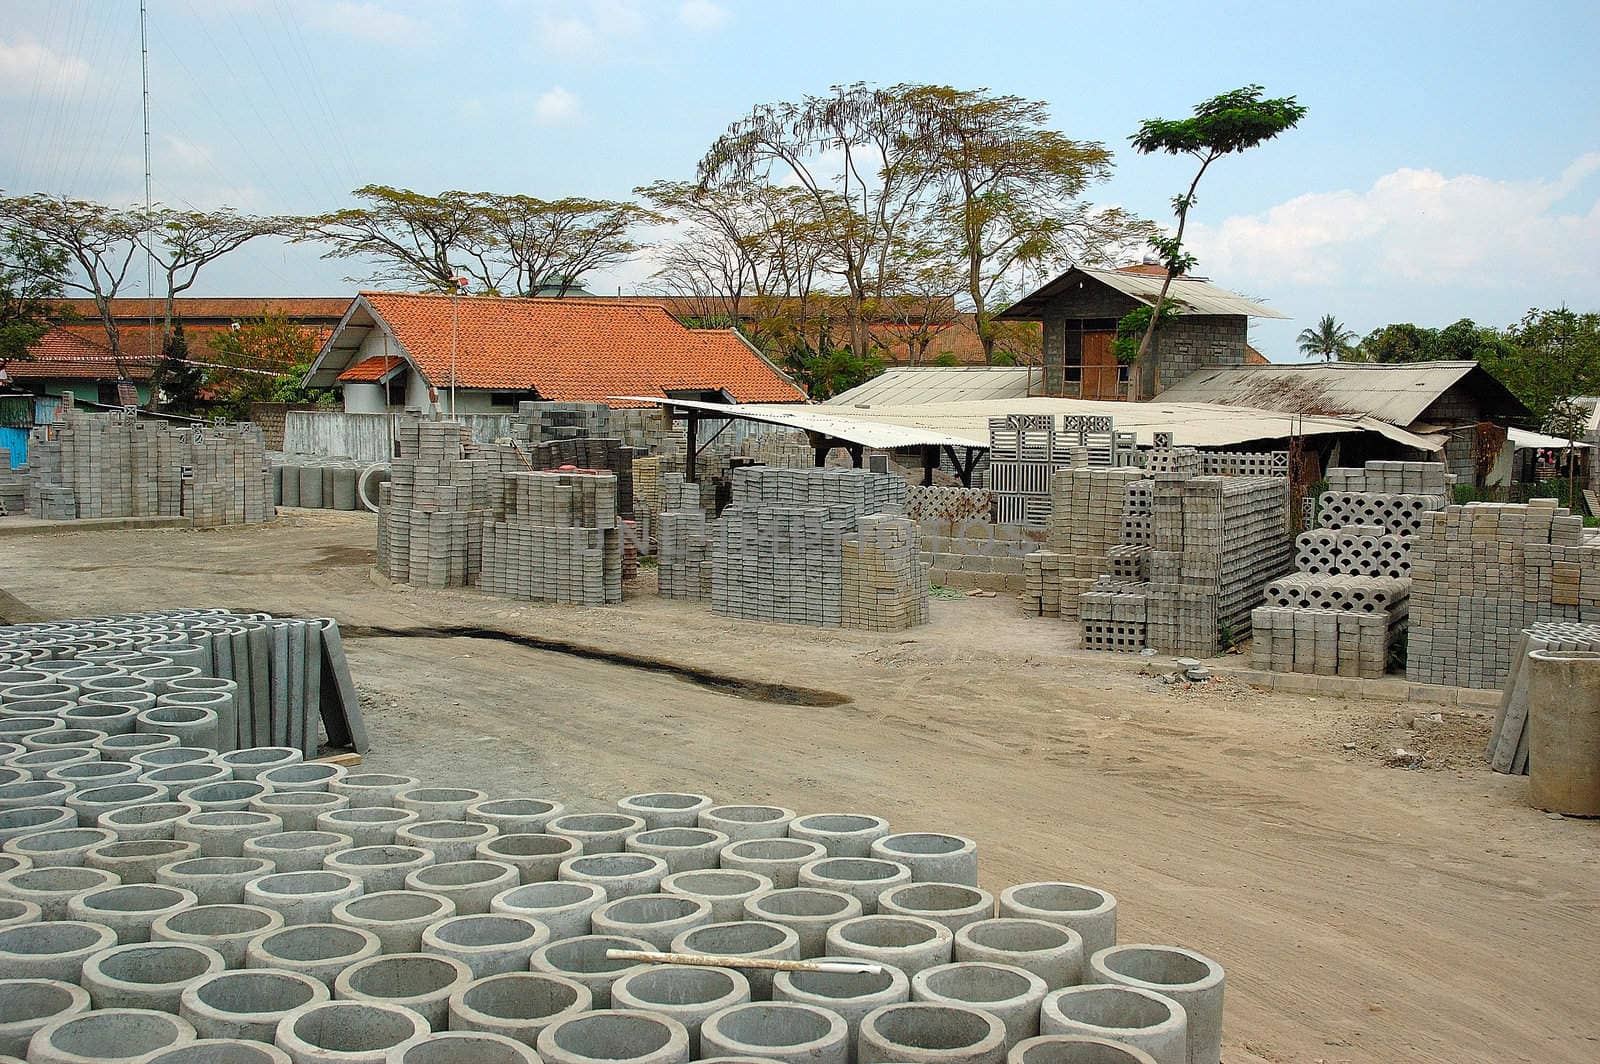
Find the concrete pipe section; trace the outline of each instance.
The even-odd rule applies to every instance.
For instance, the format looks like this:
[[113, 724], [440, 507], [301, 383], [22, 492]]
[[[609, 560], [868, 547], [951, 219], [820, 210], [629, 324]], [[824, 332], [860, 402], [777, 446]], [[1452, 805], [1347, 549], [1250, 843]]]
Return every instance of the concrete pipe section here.
[[201, 946], [166, 942], [154, 943], [146, 942], [115, 947], [92, 956], [82, 965], [81, 984], [89, 993], [96, 1009], [120, 1008], [147, 1009], [178, 1014], [182, 991], [194, 982], [224, 970], [224, 960], [217, 951]]
[[100, 731], [108, 737], [128, 734], [134, 732], [137, 716], [154, 705], [154, 698], [148, 694], [108, 692], [99, 696], [97, 701], [78, 703], [62, 713], [63, 724], [69, 728], [87, 728]]
[[698, 794], [671, 792], [655, 792], [631, 795], [621, 799], [616, 803], [618, 810], [623, 814], [638, 818], [644, 822], [644, 830], [696, 826], [700, 813], [714, 804], [710, 797]]
[[903, 864], [910, 869], [913, 882], [939, 882], [978, 886], [978, 866], [975, 840], [963, 836], [935, 833], [903, 833], [887, 835], [874, 841], [870, 848], [873, 857]]
[[281, 831], [277, 833], [254, 836], [244, 842], [242, 856], [271, 860], [277, 872], [315, 871], [324, 868], [326, 858], [336, 853], [350, 849], [353, 841], [347, 834], [314, 831]]
[[1116, 943], [1117, 901], [1110, 893], [1094, 887], [1070, 882], [1034, 882], [1010, 886], [1001, 891], [998, 899], [1000, 916], [1040, 920], [1073, 929], [1082, 937], [1086, 958]]
[[121, 945], [150, 942], [152, 925], [156, 920], [194, 907], [198, 902], [193, 892], [179, 888], [147, 883], [107, 887], [89, 891], [72, 898], [68, 904], [68, 916], [74, 920], [101, 924], [113, 928]]
[[623, 1064], [684, 1064], [690, 1059], [687, 1032], [681, 1023], [664, 1016], [644, 1012], [604, 1009], [557, 1021], [544, 1028], [537, 1037], [536, 1050], [544, 1064], [597, 1064], [602, 1061]]
[[745, 901], [773, 891], [772, 880], [755, 873], [717, 869], [710, 869], [671, 873], [661, 880], [660, 891], [704, 900], [712, 906], [712, 922], [725, 922], [745, 919]]
[[[53, 769], [99, 760], [99, 753], [96, 749], [74, 746], [52, 749], [42, 749], [31, 747], [7, 764], [9, 768], [27, 770], [36, 783]], [[16, 794], [8, 789], [6, 793], [8, 805], [31, 804], [15, 802]], [[30, 746], [25, 739], [24, 746]]]
[[611, 986], [611, 1002], [615, 1009], [646, 1011], [666, 1016], [683, 1024], [688, 1033], [691, 1058], [697, 1059], [701, 1056], [700, 1030], [705, 1020], [722, 1009], [751, 1001], [751, 986], [744, 976], [734, 969], [715, 967], [656, 965], [626, 975]]
[[97, 869], [82, 867], [57, 867], [53, 868], [31, 868], [10, 873], [0, 880], [0, 897], [37, 904], [45, 921], [68, 920], [68, 904], [72, 898], [87, 891], [119, 884], [114, 874]]
[[173, 840], [177, 821], [197, 810], [195, 806], [182, 802], [158, 801], [143, 805], [125, 807], [101, 814], [99, 825], [115, 832], [120, 840], [126, 842], [145, 840]]
[[[135, 782], [143, 770], [138, 765], [104, 761], [91, 761], [46, 771], [44, 778], [71, 783], [80, 791], [106, 786]], [[26, 770], [9, 770], [20, 774]]]
[[929, 882], [924, 883], [913, 882], [888, 889], [879, 896], [879, 912], [884, 914], [913, 916], [939, 923], [954, 932], [970, 923], [993, 918], [995, 910], [995, 897], [981, 888], [952, 883]]
[[431, 1033], [423, 1016], [407, 1008], [370, 1001], [330, 1001], [298, 1008], [280, 1020], [274, 1039], [276, 1046], [288, 1053], [294, 1064], [328, 1064], [331, 1060], [343, 1064], [384, 1064], [390, 1051], [421, 1040]]
[[380, 1002], [407, 1007], [422, 1015], [434, 1030], [443, 1030], [448, 1023], [450, 997], [474, 981], [473, 973], [465, 964], [451, 957], [425, 953], [403, 953], [373, 957], [346, 968], [335, 978], [332, 988], [335, 999]]
[[1536, 808], [1571, 816], [1600, 817], [1600, 653], [1540, 649], [1528, 654], [1528, 689], [1527, 760], [1529, 780], [1529, 802]]
[[548, 927], [553, 941], [591, 934], [593, 913], [607, 902], [606, 890], [597, 884], [564, 881], [526, 884], [497, 896], [491, 903], [491, 912], [520, 916], [537, 921]]
[[885, 1005], [868, 1014], [861, 1022], [857, 1051], [859, 1064], [885, 1064], [890, 1061], [905, 1064], [1000, 1064], [1006, 1060], [1005, 1027], [997, 1017], [970, 1007], [920, 1002]]
[[134, 754], [130, 759], [131, 764], [141, 767], [147, 771], [175, 767], [182, 765], [213, 765], [227, 771], [215, 774], [213, 778], [225, 780], [237, 778], [230, 767], [219, 763], [219, 754], [214, 750], [202, 747], [186, 746], [165, 746], [153, 750]]
[[173, 799], [194, 804], [202, 811], [245, 811], [253, 799], [270, 791], [268, 786], [258, 781], [237, 781], [219, 782], [190, 787], [177, 792]]
[[[800, 960], [799, 935], [790, 928], [777, 924], [758, 921], [736, 921], [707, 924], [679, 934], [671, 941], [670, 952], [775, 960]], [[744, 972], [751, 989], [751, 998], [758, 1001], [771, 1000], [773, 971], [753, 968]]]
[[582, 854], [581, 843], [572, 838], [540, 833], [505, 833], [478, 844], [476, 856], [486, 860], [502, 861], [517, 867], [521, 884], [552, 881], [557, 878], [562, 862]]
[[670, 870], [666, 861], [659, 856], [641, 853], [603, 853], [573, 857], [563, 862], [558, 868], [557, 876], [560, 881], [596, 884], [604, 889], [608, 900], [614, 901], [626, 897], [660, 892], [660, 883]]
[[625, 839], [647, 829], [643, 818], [621, 814], [566, 814], [548, 821], [546, 828], [548, 833], [574, 838], [582, 844], [584, 854], [619, 853], [625, 851]]
[[217, 761], [231, 770], [236, 780], [255, 780], [264, 772], [278, 768], [301, 763], [303, 759], [303, 752], [296, 748], [263, 746], [225, 752], [218, 756]]
[[593, 1009], [610, 1008], [610, 992], [616, 981], [625, 975], [649, 967], [642, 962], [609, 958], [607, 952], [613, 949], [636, 951], [653, 949], [652, 945], [640, 939], [622, 936], [584, 935], [545, 944], [532, 954], [529, 966], [532, 971], [559, 975], [579, 984], [591, 993]]
[[710, 903], [687, 897], [663, 894], [642, 894], [608, 902], [593, 913], [591, 921], [595, 933], [636, 937], [651, 943], [657, 950], [667, 950], [675, 937], [693, 928], [710, 923]]
[[726, 1008], [708, 1018], [700, 1029], [703, 1055], [756, 1057], [785, 1064], [847, 1064], [850, 1050], [848, 1025], [838, 1013], [797, 1002], [755, 1002]]
[[35, 751], [50, 751], [71, 750], [91, 755], [89, 759], [98, 759], [98, 754], [92, 748], [94, 742], [106, 737], [106, 733], [97, 730], [82, 728], [66, 728], [63, 721], [63, 728], [35, 733], [24, 737], [24, 746]]
[[1047, 995], [1041, 1008], [1040, 1029], [1043, 1035], [1072, 1034], [1102, 1038], [1133, 1046], [1146, 1052], [1160, 1064], [1186, 1064], [1188, 1059], [1187, 1014], [1183, 1007], [1174, 1000], [1154, 991], [1119, 985], [1091, 985], [1062, 988]]
[[387, 1059], [390, 1064], [540, 1064], [540, 1059], [532, 1048], [511, 1039], [488, 1033], [460, 1032], [452, 1031], [434, 1034], [405, 1048], [392, 1051]]
[[153, 840], [107, 842], [93, 847], [85, 854], [84, 866], [104, 870], [117, 876], [123, 885], [153, 884], [158, 869], [172, 863], [193, 858], [199, 855], [199, 847], [196, 843], [171, 840], [151, 839]]
[[860, 902], [865, 916], [877, 913], [879, 896], [888, 889], [911, 881], [910, 868], [897, 862], [868, 858], [846, 858], [826, 858], [810, 862], [800, 868], [798, 875], [798, 886], [848, 893]]
[[[260, 837], [279, 834], [284, 830], [281, 819], [274, 815], [244, 810], [194, 812], [179, 820], [173, 829], [175, 840], [195, 842], [200, 846], [200, 857], [248, 857], [263, 859], [266, 855], [244, 853], [246, 842]], [[273, 861], [275, 870], [283, 871]]]
[[435, 854], [439, 864], [473, 859], [480, 843], [496, 837], [498, 830], [493, 825], [459, 820], [429, 820], [419, 821], [399, 827], [395, 836], [395, 843], [428, 849]]
[[38, 1030], [52, 1022], [88, 1011], [91, 1006], [89, 993], [78, 986], [61, 980], [8, 978], [0, 981], [0, 1053], [20, 1058], [26, 1055], [29, 1041]]
[[565, 813], [564, 803], [534, 798], [503, 798], [477, 801], [467, 807], [465, 820], [493, 825], [500, 834], [541, 834], [550, 820]]
[[731, 843], [722, 851], [719, 862], [722, 868], [753, 872], [770, 878], [777, 890], [797, 887], [800, 867], [829, 855], [821, 842], [795, 838], [749, 840]]
[[400, 793], [420, 786], [420, 780], [411, 776], [387, 773], [364, 772], [347, 774], [343, 778], [329, 782], [329, 792], [349, 799], [349, 808], [386, 808], [394, 806], [396, 798]]
[[954, 959], [958, 961], [978, 961], [1014, 965], [1040, 976], [1052, 990], [1082, 983], [1085, 969], [1082, 937], [1070, 928], [1038, 920], [1014, 918], [998, 918], [967, 924], [955, 933]]
[[[910, 1001], [909, 979], [897, 968], [883, 964], [877, 973], [795, 972], [777, 972], [773, 981], [773, 1000], [779, 1002], [799, 1002], [834, 1012], [845, 1020], [849, 1034], [850, 1060], [855, 1061], [860, 1024], [867, 1014], [883, 1006]], [[851, 961], [859, 958], [821, 957], [822, 960]]]
[[476, 980], [452, 993], [448, 1005], [448, 1026], [451, 1031], [485, 1032], [503, 1036], [530, 1047], [534, 1045], [540, 1030], [559, 1020], [590, 1011], [593, 1007], [593, 996], [587, 988], [571, 978], [544, 972], [515, 972]]
[[824, 813], [799, 817], [790, 822], [788, 834], [792, 838], [820, 842], [829, 857], [869, 857], [872, 842], [891, 833], [888, 822], [879, 817], [857, 813]]
[[64, 806], [25, 806], [0, 811], [0, 842], [42, 831], [57, 830], [77, 826], [77, 813]]
[[386, 845], [395, 843], [396, 831], [404, 825], [416, 822], [419, 818], [415, 811], [386, 807], [370, 806], [353, 807], [320, 813], [315, 820], [316, 829], [350, 835], [356, 846]]
[[859, 917], [833, 925], [825, 934], [828, 954], [855, 958], [895, 966], [909, 977], [924, 969], [948, 963], [952, 960], [953, 936], [948, 929], [939, 924], [913, 917], [877, 915]]
[[462, 820], [469, 806], [476, 802], [485, 800], [489, 797], [484, 791], [471, 789], [416, 786], [397, 792], [394, 797], [395, 807], [417, 812], [420, 820]]
[[348, 770], [340, 765], [324, 763], [297, 763], [263, 770], [256, 778], [259, 782], [267, 783], [274, 792], [328, 792], [332, 782], [341, 779], [348, 774]]
[[239, 857], [205, 858], [201, 857], [168, 864], [157, 869], [156, 882], [181, 887], [193, 891], [201, 904], [235, 904], [243, 902], [245, 885], [272, 872], [274, 867], [269, 861]]
[[499, 895], [519, 886], [520, 879], [516, 867], [502, 862], [481, 860], [458, 860], [421, 867], [407, 874], [404, 881], [404, 889], [439, 895], [453, 901], [458, 915], [472, 915], [488, 913], [493, 899]]
[[70, 867], [77, 868], [84, 867], [86, 854], [93, 847], [118, 840], [116, 834], [108, 830], [89, 827], [77, 827], [31, 833], [8, 840], [1, 849], [7, 854], [27, 858], [34, 868]]
[[243, 968], [246, 963], [246, 950], [249, 943], [259, 937], [281, 929], [285, 926], [282, 915], [264, 908], [239, 904], [195, 905], [197, 906], [161, 916], [151, 924], [149, 940], [205, 946], [215, 950], [223, 956], [227, 969]]
[[1178, 1002], [1187, 1014], [1188, 1058], [1191, 1064], [1216, 1064], [1220, 1061], [1225, 975], [1222, 966], [1198, 953], [1177, 947], [1143, 944], [1130, 944], [1106, 948], [1090, 956], [1087, 977], [1090, 982], [1123, 985], [1157, 992]]
[[452, 957], [466, 964], [476, 978], [516, 971], [528, 971], [531, 953], [549, 940], [550, 932], [545, 925], [522, 917], [496, 913], [485, 915], [461, 915], [442, 920], [423, 930], [421, 951]]
[[180, 997], [179, 1015], [193, 1026], [200, 1037], [210, 1039], [244, 1039], [270, 1043], [282, 1017], [291, 1011], [331, 1000], [330, 991], [322, 982], [300, 973], [280, 970], [225, 971], [187, 986]]
[[330, 922], [333, 907], [339, 903], [362, 895], [362, 882], [348, 875], [323, 870], [269, 874], [244, 884], [243, 899], [247, 904], [259, 905], [282, 913], [288, 925]]
[[78, 984], [83, 966], [89, 957], [116, 946], [115, 931], [104, 925], [78, 921], [56, 920], [0, 928], [0, 970], [9, 978], [44, 979]]
[[42, 912], [36, 904], [8, 899], [0, 899], [0, 929], [40, 922]]
[[454, 903], [439, 895], [413, 891], [398, 890], [369, 893], [334, 906], [332, 918], [335, 923], [371, 934], [381, 943], [382, 951], [386, 953], [416, 952], [420, 950], [424, 930], [433, 924], [456, 915]]
[[377, 935], [362, 929], [334, 924], [306, 924], [287, 927], [263, 934], [252, 940], [246, 946], [246, 967], [252, 969], [270, 969], [295, 972], [331, 987], [339, 973], [354, 964], [378, 955], [382, 947]]
[[729, 843], [729, 838], [720, 832], [702, 828], [654, 828], [631, 836], [625, 842], [626, 851], [662, 858], [669, 873], [718, 868], [720, 851]]
[[12, 809], [40, 806], [65, 806], [67, 798], [77, 790], [72, 784], [57, 780], [30, 779], [0, 786], [0, 811]]
[[135, 782], [99, 786], [82, 789], [67, 799], [66, 805], [78, 812], [80, 825], [96, 825], [108, 813], [140, 805], [165, 803], [171, 797], [172, 789], [149, 779], [150, 773], [145, 773]]
[[192, 1042], [196, 1036], [193, 1027], [176, 1015], [152, 1010], [120, 1009], [95, 1010], [55, 1020], [39, 1030], [30, 1042], [27, 1060], [32, 1064], [132, 1064], [151, 1053]]
[[325, 792], [301, 791], [297, 792], [268, 793], [253, 800], [248, 807], [248, 811], [268, 813], [277, 816], [282, 820], [285, 831], [308, 831], [317, 830], [316, 820], [321, 814], [346, 808], [349, 800], [343, 796]]
[[191, 692], [180, 691], [159, 697], [155, 707], [138, 715], [136, 730], [176, 736], [182, 745], [216, 748], [218, 737], [219, 706], [232, 703], [232, 697], [220, 692]]
[[271, 1045], [258, 1042], [227, 1039], [198, 1039], [191, 1042], [177, 1046], [140, 1058], [139, 1064], [293, 1064], [287, 1053]]
[[1039, 976], [1014, 966], [977, 962], [958, 962], [923, 970], [911, 978], [912, 1000], [973, 1007], [995, 1016], [1005, 1025], [1007, 1050], [1025, 1039], [1038, 1035], [1040, 1008], [1049, 989]]
[[[365, 895], [405, 889], [407, 875], [434, 864], [437, 857], [430, 851], [419, 847], [400, 845], [384, 845], [351, 847], [347, 847], [327, 854], [322, 859], [322, 866], [328, 870], [350, 875], [362, 882]], [[350, 839], [346, 834], [339, 838]]]
[[111, 735], [93, 745], [104, 760], [111, 760], [129, 762], [135, 754], [165, 747], [175, 747], [180, 745], [176, 735], [134, 732], [120, 735]]
[[1009, 1064], [1159, 1064], [1156, 1060], [1144, 1051], [1133, 1046], [1108, 1039], [1086, 1036], [1048, 1035], [1028, 1039], [1012, 1048], [1007, 1059]]

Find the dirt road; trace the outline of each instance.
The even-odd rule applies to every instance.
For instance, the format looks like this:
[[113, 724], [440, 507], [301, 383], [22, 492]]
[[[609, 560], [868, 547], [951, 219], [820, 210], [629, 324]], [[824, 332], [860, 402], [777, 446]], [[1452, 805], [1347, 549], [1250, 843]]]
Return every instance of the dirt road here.
[[[248, 530], [79, 533], [0, 540], [0, 588], [48, 616], [203, 604], [337, 617], [345, 625], [419, 630], [463, 624], [530, 634], [769, 683], [825, 690], [848, 699], [836, 705], [795, 705], [707, 687], [657, 672], [479, 638], [355, 637], [347, 643], [375, 745], [369, 765], [499, 791], [561, 796], [572, 806], [598, 808], [628, 792], [671, 787], [813, 811], [863, 809], [886, 815], [897, 830], [946, 829], [977, 838], [987, 888], [1033, 879], [1070, 879], [1105, 887], [1120, 899], [1120, 940], [1185, 944], [1215, 958], [1228, 969], [1225, 1061], [1590, 1062], [1600, 1059], [1600, 823], [1550, 819], [1524, 805], [1526, 781], [1492, 775], [1473, 756], [1489, 726], [1481, 715], [1450, 713], [1423, 733], [1394, 722], [1395, 705], [1265, 694], [1225, 682], [1189, 689], [1163, 685], [1136, 660], [1071, 650], [1069, 626], [1019, 617], [1008, 599], [935, 601], [932, 624], [911, 634], [843, 633], [724, 621], [703, 608], [640, 593], [619, 607], [587, 610], [520, 606], [473, 594], [379, 587], [371, 578], [371, 518], [303, 510], [268, 527]], [[1387, 768], [1381, 754], [1402, 741], [1432, 751], [1426, 770]]]

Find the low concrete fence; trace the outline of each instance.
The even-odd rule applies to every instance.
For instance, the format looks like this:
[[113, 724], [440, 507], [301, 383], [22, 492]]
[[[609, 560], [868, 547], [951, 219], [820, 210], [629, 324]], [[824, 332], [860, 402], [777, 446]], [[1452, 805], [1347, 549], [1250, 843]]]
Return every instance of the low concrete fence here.
[[[285, 415], [283, 446], [284, 452], [336, 457], [347, 457], [367, 462], [387, 461], [393, 454], [395, 426], [400, 415], [387, 413], [351, 413], [340, 411], [310, 411], [288, 410]], [[476, 441], [485, 442], [512, 435], [512, 415], [480, 414], [459, 414], [456, 419], [468, 424]]]

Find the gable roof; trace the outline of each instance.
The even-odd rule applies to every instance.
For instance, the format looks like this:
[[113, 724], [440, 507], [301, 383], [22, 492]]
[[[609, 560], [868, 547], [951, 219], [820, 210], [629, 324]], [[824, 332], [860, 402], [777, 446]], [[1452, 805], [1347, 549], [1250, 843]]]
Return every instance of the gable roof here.
[[5, 367], [2, 375], [13, 380], [115, 380], [125, 378], [135, 380], [149, 380], [157, 360], [125, 351], [120, 372], [108, 349], [68, 329], [53, 326], [30, 350], [31, 359], [11, 361]]
[[371, 329], [382, 329], [427, 382], [440, 389], [454, 381], [457, 387], [514, 391], [535, 390], [543, 399], [604, 402], [612, 395], [666, 395], [668, 390], [721, 389], [743, 402], [800, 402], [807, 396], [733, 330], [688, 330], [659, 305], [644, 302], [563, 298], [454, 297], [442, 294], [363, 292], [354, 300], [314, 362], [306, 380], [310, 386], [331, 386], [349, 366]]
[[[227, 325], [230, 321], [261, 317], [268, 313], [280, 314], [292, 320], [331, 324], [340, 318], [349, 304], [349, 296], [321, 297], [195, 297], [179, 296], [174, 301], [175, 318], [184, 321], [186, 328], [193, 324], [210, 323]], [[164, 315], [164, 300], [133, 297], [118, 297], [109, 301], [112, 316], [123, 324], [147, 323], [152, 317], [159, 323]], [[97, 321], [99, 313], [92, 299], [75, 297], [51, 301], [70, 308], [83, 320]]]
[[1209, 367], [1198, 370], [1161, 393], [1161, 401], [1211, 403], [1304, 414], [1367, 415], [1401, 427], [1411, 424], [1450, 389], [1461, 383], [1483, 399], [1486, 416], [1516, 418], [1528, 416], [1528, 409], [1503, 385], [1474, 361], [1438, 361], [1400, 364], [1354, 363], [1346, 362]]
[[825, 405], [867, 408], [883, 406], [905, 406], [936, 402], [984, 401], [1025, 397], [1029, 394], [1030, 370], [1026, 367], [903, 367], [888, 369], [880, 375], [826, 400]]
[[[1160, 292], [1164, 277], [1162, 273], [1109, 269], [1073, 267], [1006, 309], [997, 317], [1009, 320], [1040, 320], [1054, 300], [1082, 282], [1100, 283], [1146, 305], [1153, 305]], [[1286, 319], [1288, 315], [1203, 280], [1181, 277], [1172, 280], [1166, 298], [1176, 303], [1179, 314], [1215, 315]]]
[[339, 383], [358, 382], [380, 382], [393, 371], [406, 364], [405, 360], [398, 356], [377, 356], [352, 364], [337, 377]]

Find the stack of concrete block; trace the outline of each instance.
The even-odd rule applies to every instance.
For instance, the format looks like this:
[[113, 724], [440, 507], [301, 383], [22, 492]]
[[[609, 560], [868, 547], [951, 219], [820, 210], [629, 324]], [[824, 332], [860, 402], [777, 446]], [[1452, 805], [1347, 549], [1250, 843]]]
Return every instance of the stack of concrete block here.
[[29, 487], [33, 480], [26, 466], [13, 469], [11, 462], [11, 453], [8, 449], [0, 448], [0, 516], [22, 514], [28, 510]]
[[1028, 616], [1060, 617], [1061, 599], [1061, 557], [1057, 552], [1049, 550], [1038, 550], [1024, 556], [1024, 588], [1021, 599], [1024, 614]]
[[[1134, 468], [1080, 468], [1060, 470], [1052, 481], [1048, 548], [1061, 555], [1061, 617], [1078, 617], [1078, 596], [1092, 587], [1110, 568], [1109, 551], [1121, 544], [1130, 497], [1130, 488], [1144, 478], [1141, 470]], [[1131, 497], [1136, 500], [1145, 497], [1136, 492]]]
[[696, 506], [692, 509], [665, 511], [659, 515], [657, 567], [659, 592], [663, 597], [675, 599], [702, 600], [710, 597], [712, 569], [708, 547], [707, 521], [704, 512]]
[[518, 404], [515, 432], [518, 441], [525, 444], [536, 444], [550, 441], [609, 436], [612, 410], [604, 403], [539, 401], [525, 401]]
[[1203, 467], [1201, 471], [1206, 475], [1236, 476], [1268, 476], [1287, 477], [1289, 473], [1289, 451], [1259, 452], [1235, 452], [1205, 451], [1203, 455]]
[[1526, 666], [1528, 654], [1536, 650], [1600, 652], [1600, 624], [1557, 621], [1535, 623], [1521, 632], [1507, 677], [1502, 686], [1502, 697], [1486, 751], [1486, 759], [1496, 773], [1527, 774], [1527, 733], [1529, 710], [1529, 686]]
[[[1076, 435], [1059, 435], [1057, 420], [1049, 415], [1015, 415], [1007, 418], [991, 418], [989, 422], [990, 444], [989, 485], [994, 492], [996, 520], [1000, 523], [1042, 525], [1049, 521], [1052, 510], [1052, 483], [1055, 474], [1076, 464], [1089, 465], [1090, 455], [1080, 447]], [[1109, 432], [1110, 419], [1105, 417], [1106, 428]]]
[[1146, 648], [1148, 641], [1149, 584], [1142, 582], [1106, 580], [1079, 595], [1079, 618], [1082, 649], [1136, 654]]
[[1186, 476], [1194, 476], [1203, 475], [1206, 471], [1206, 461], [1203, 453], [1192, 447], [1169, 446], [1155, 446], [1145, 453], [1144, 469], [1147, 474], [1152, 475], [1165, 473]]
[[985, 590], [1000, 593], [1019, 593], [1024, 591], [1024, 557], [1044, 545], [1048, 530], [1031, 526], [995, 524], [983, 517], [963, 520], [922, 519], [919, 524], [922, 553], [920, 560], [930, 566], [930, 578], [934, 584], [967, 590]]
[[987, 489], [934, 486], [909, 485], [907, 495], [907, 514], [914, 519], [957, 522], [989, 520], [993, 505], [993, 496]]
[[380, 487], [379, 566], [391, 580], [435, 588], [467, 586], [475, 581], [481, 556], [482, 528], [498, 489], [498, 462], [467, 458], [465, 446], [469, 438], [466, 426], [457, 422], [401, 418], [396, 427], [397, 457], [391, 461], [390, 482]]
[[842, 626], [849, 628], [883, 631], [902, 630], [928, 622], [929, 567], [918, 560], [917, 523], [903, 516], [863, 515], [857, 520], [857, 531], [845, 534], [841, 543], [842, 595]]
[[528, 472], [501, 474], [502, 494], [495, 518], [484, 527], [479, 585], [484, 592], [526, 600], [598, 606], [622, 601], [622, 535], [617, 512], [618, 485], [616, 475], [608, 472]]
[[[1582, 518], [1556, 505], [1555, 499], [1539, 499], [1526, 504], [1474, 503], [1426, 513], [1424, 527], [1413, 544], [1411, 601], [1407, 677], [1413, 682], [1480, 688], [1500, 687], [1510, 672], [1520, 631], [1539, 621], [1577, 621], [1595, 619], [1594, 611], [1585, 617], [1581, 561], [1575, 585], [1564, 563], [1560, 583], [1556, 578], [1556, 556], [1600, 559], [1585, 542]], [[1600, 598], [1600, 586], [1590, 583], [1593, 593]], [[1559, 552], [1549, 548], [1575, 548]]]
[[1360, 467], [1332, 467], [1327, 470], [1326, 477], [1330, 490], [1336, 492], [1361, 492], [1437, 496], [1446, 496], [1457, 478], [1448, 472], [1444, 463], [1412, 461], [1371, 461]]
[[1340, 528], [1349, 526], [1380, 527], [1390, 535], [1409, 536], [1421, 530], [1424, 514], [1443, 509], [1449, 500], [1443, 495], [1385, 493], [1361, 491], [1328, 491], [1319, 496], [1318, 525], [1324, 528]]
[[1144, 582], [1149, 580], [1149, 557], [1151, 549], [1148, 545], [1123, 543], [1110, 548], [1107, 553], [1110, 577], [1114, 580], [1125, 582]]
[[1252, 665], [1260, 670], [1375, 679], [1386, 673], [1395, 628], [1388, 614], [1357, 612], [1344, 609], [1269, 606], [1256, 609], [1252, 616]]
[[[261, 523], [275, 515], [271, 489], [272, 477], [259, 427], [252, 425], [192, 429], [189, 462], [192, 474], [181, 481], [182, 512], [191, 518], [196, 527]], [[162, 471], [168, 469], [157, 461], [159, 437], [151, 433], [135, 450], [149, 466]], [[158, 508], [159, 478], [146, 481], [148, 489], [140, 507]]]

